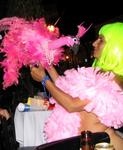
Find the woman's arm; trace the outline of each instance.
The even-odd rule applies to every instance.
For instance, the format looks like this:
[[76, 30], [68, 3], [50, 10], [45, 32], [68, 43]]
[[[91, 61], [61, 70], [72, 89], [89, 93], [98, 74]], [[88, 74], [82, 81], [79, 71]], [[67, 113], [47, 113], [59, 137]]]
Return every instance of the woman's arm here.
[[[55, 100], [68, 111], [71, 112], [78, 112], [82, 111], [82, 109], [85, 105], [89, 103], [89, 100], [81, 100], [78, 98], [74, 98], [60, 89], [50, 80], [46, 80], [46, 87], [47, 89]], [[45, 71], [42, 67], [42, 66], [37, 67], [39, 68], [35, 67], [31, 68], [31, 75], [33, 79], [39, 82], [41, 82], [44, 78], [46, 76]], [[51, 79], [52, 78], [55, 80], [55, 79], [57, 76], [57, 74], [56, 74], [54, 69], [53, 68], [51, 69], [52, 71], [49, 71], [50, 75], [51, 75]], [[55, 74], [54, 77], [53, 78], [52, 75], [51, 74]], [[53, 71], [54, 73], [50, 73]]]
[[111, 128], [107, 128], [109, 129], [105, 130], [106, 134], [107, 132], [109, 136], [111, 141], [111, 144], [114, 146], [115, 150], [122, 150], [123, 148], [123, 140], [122, 136], [121, 138], [119, 134], [118, 136], [118, 133], [112, 129]]
[[51, 78], [54, 83], [56, 80], [59, 76], [59, 75], [56, 70], [54, 66], [53, 65], [49, 66], [49, 68], [47, 70], [47, 71]]
[[81, 100], [77, 97], [78, 98], [74, 98], [57, 87], [49, 80], [47, 80], [46, 83], [46, 87], [51, 94], [54, 99], [61, 105], [69, 112], [78, 112], [82, 111], [82, 108], [89, 103], [89, 100]]

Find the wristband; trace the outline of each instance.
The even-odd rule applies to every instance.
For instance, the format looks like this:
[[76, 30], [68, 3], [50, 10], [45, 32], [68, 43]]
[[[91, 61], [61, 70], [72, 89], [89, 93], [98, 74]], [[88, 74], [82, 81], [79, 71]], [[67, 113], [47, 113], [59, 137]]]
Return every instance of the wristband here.
[[47, 74], [42, 80], [41, 82], [43, 86], [44, 92], [44, 96], [45, 98], [49, 98], [50, 97], [50, 93], [49, 96], [47, 96], [46, 87], [46, 81], [51, 79], [49, 77]]
[[46, 81], [51, 79], [49, 77], [47, 74], [42, 80], [41, 82], [43, 86], [46, 86]]

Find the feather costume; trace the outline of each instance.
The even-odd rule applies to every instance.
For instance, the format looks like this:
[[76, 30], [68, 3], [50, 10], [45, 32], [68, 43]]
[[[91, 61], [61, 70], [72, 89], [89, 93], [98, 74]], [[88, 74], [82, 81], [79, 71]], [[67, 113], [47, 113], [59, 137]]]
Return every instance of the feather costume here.
[[[55, 83], [57, 87], [58, 87], [73, 97], [78, 97], [82, 100], [85, 99], [89, 99], [92, 101], [83, 108], [88, 112], [92, 112], [97, 115], [100, 121], [104, 124], [109, 127], [120, 128], [123, 124], [123, 92], [116, 82], [113, 81], [114, 75], [114, 74], [109, 72], [105, 73], [99, 73], [99, 68], [94, 69], [93, 67], [87, 67], [89, 68], [82, 67], [77, 69], [79, 70], [72, 69], [65, 71], [65, 76], [61, 76], [57, 79]], [[78, 130], [80, 127], [80, 117], [78, 112], [70, 113], [68, 112], [61, 106], [52, 98], [49, 100], [54, 103], [56, 103], [55, 106], [54, 110], [52, 111], [51, 115], [46, 122], [44, 130], [47, 141], [49, 142], [74, 136], [79, 135]]]

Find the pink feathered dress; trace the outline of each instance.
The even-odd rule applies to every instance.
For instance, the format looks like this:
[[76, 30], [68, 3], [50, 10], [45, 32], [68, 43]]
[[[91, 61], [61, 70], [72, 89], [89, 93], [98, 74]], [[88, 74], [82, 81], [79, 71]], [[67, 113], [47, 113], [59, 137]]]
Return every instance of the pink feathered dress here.
[[[105, 73], [99, 73], [99, 68], [95, 69], [92, 67], [84, 68], [86, 67], [82, 67], [77, 69], [72, 69], [65, 71], [65, 75], [58, 78], [55, 83], [58, 87], [67, 93], [74, 97], [78, 97], [82, 100], [86, 98], [92, 100], [89, 104], [84, 107], [85, 111], [92, 112], [98, 116], [100, 121], [104, 124], [109, 127], [120, 128], [123, 124], [123, 92], [121, 88], [117, 85], [115, 81], [113, 81], [114, 75], [114, 74], [109, 72]], [[78, 135], [78, 128], [80, 128], [80, 119], [79, 114], [78, 112], [70, 113], [68, 112], [62, 107], [52, 98], [49, 100], [56, 103], [55, 107], [45, 124], [44, 131], [47, 142], [49, 142], [74, 136]]]

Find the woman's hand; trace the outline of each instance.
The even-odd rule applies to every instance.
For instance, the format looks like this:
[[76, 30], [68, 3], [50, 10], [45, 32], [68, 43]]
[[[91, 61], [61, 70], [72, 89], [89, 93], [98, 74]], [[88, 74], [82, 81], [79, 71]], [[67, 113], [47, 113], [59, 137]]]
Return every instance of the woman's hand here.
[[30, 67], [31, 73], [32, 78], [36, 81], [41, 82], [44, 77], [46, 76], [45, 69], [40, 65], [37, 67]]
[[50, 65], [48, 69], [47, 67], [47, 71], [51, 78], [53, 82], [55, 82], [59, 76], [59, 75], [56, 70], [54, 66], [52, 65]]
[[0, 108], [0, 117], [4, 118], [2, 117], [6, 118], [7, 121], [10, 117], [10, 116], [9, 112], [5, 109]]
[[93, 132], [106, 132], [104, 131], [108, 129], [108, 127], [101, 123], [97, 116], [93, 113], [84, 111], [83, 111], [81, 112], [80, 113], [81, 121], [81, 125], [82, 125], [80, 129], [80, 131], [87, 130], [89, 130]]

